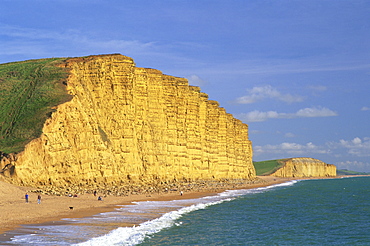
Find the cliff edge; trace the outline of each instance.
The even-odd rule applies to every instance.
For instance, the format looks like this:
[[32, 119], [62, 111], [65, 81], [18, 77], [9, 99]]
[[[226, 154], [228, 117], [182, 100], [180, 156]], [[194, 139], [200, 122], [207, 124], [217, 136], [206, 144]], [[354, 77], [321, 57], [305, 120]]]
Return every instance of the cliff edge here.
[[66, 88], [72, 99], [55, 107], [51, 116], [44, 124], [41, 136], [28, 143], [23, 151], [10, 158], [2, 158], [1, 167], [9, 166], [8, 178], [14, 183], [30, 186], [43, 187], [81, 187], [90, 188], [116, 186], [136, 183], [147, 184], [155, 184], [180, 180], [255, 179], [255, 170], [252, 163], [252, 146], [248, 136], [248, 126], [227, 113], [216, 101], [208, 100], [208, 96], [197, 87], [189, 86], [186, 79], [165, 75], [154, 69], [136, 67], [132, 59], [123, 55], [116, 54], [67, 59], [62, 66], [69, 71]]
[[327, 164], [317, 159], [311, 158], [290, 158], [288, 159], [283, 159], [278, 161], [282, 163], [282, 165], [280, 168], [271, 174], [269, 176], [284, 177], [336, 177], [336, 166], [332, 164]]

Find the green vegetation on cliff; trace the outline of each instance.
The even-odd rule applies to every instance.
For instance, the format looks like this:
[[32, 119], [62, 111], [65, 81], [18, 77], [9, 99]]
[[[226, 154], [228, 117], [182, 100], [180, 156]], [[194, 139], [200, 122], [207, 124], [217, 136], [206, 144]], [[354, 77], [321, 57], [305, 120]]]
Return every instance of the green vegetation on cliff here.
[[353, 171], [345, 169], [340, 169], [342, 170], [337, 170], [337, 175], [369, 175], [370, 173], [362, 172]]
[[29, 141], [40, 136], [44, 122], [51, 114], [53, 110], [52, 107], [71, 99], [71, 96], [67, 94], [64, 84], [68, 75], [67, 71], [57, 65], [64, 61], [60, 58], [55, 58], [51, 59], [44, 59], [10, 63], [0, 64], [0, 152], [8, 153], [21, 151]]
[[276, 160], [270, 160], [257, 162], [253, 162], [256, 171], [256, 175], [268, 175], [274, 173], [277, 169], [281, 168], [284, 164], [283, 160], [285, 160], [286, 159], [280, 159]]

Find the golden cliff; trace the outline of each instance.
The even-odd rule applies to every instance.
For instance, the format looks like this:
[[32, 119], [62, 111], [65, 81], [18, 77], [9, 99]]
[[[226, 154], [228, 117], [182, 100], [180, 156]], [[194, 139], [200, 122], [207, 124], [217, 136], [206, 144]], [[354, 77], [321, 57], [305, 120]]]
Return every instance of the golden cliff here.
[[284, 177], [332, 177], [336, 176], [336, 166], [331, 164], [327, 164], [319, 160], [312, 158], [291, 158], [285, 159], [280, 161], [284, 162], [284, 166], [283, 166], [269, 176]]
[[41, 137], [31, 141], [12, 163], [15, 167], [15, 172], [12, 176], [13, 182], [24, 185], [62, 187], [75, 186], [82, 187], [117, 186], [133, 183], [150, 184], [187, 180], [254, 179], [255, 172], [252, 162], [252, 147], [248, 137], [248, 126], [227, 113], [216, 101], [208, 100], [208, 96], [197, 87], [189, 86], [186, 79], [165, 75], [158, 70], [136, 67], [132, 59], [119, 54], [67, 59], [65, 65], [70, 71], [67, 86], [68, 93], [74, 96], [72, 100], [56, 107], [56, 111], [45, 123]]

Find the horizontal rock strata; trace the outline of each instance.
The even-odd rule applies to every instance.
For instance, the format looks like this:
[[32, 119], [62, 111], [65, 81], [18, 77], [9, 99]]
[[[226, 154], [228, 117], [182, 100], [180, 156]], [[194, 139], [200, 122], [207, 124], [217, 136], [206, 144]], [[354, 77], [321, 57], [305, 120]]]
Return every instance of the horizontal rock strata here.
[[165, 75], [158, 70], [136, 67], [131, 58], [116, 54], [68, 59], [65, 65], [71, 70], [67, 83], [67, 91], [74, 97], [71, 101], [57, 106], [51, 118], [46, 121], [41, 137], [30, 142], [12, 163], [15, 167], [13, 181], [24, 185], [62, 187], [74, 186], [83, 187], [116, 186], [138, 183], [143, 184], [153, 184], [177, 181], [240, 179], [254, 179], [255, 172], [252, 162], [252, 147], [248, 137], [248, 126], [227, 113], [217, 102], [209, 100], [207, 95], [197, 87], [189, 86], [186, 79]]
[[336, 176], [336, 166], [331, 164], [327, 164], [319, 160], [312, 158], [292, 158], [288, 159], [282, 160], [285, 164], [285, 165], [269, 176], [284, 177], [332, 177]]

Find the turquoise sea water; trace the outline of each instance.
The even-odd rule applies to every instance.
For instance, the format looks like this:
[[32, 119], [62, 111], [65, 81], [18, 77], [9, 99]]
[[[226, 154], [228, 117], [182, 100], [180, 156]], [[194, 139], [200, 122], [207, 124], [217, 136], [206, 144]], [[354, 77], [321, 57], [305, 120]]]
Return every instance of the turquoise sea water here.
[[[13, 245], [163, 245], [370, 245], [370, 177], [314, 180], [292, 181], [283, 184], [249, 190], [226, 191], [215, 196], [189, 200], [181, 200], [165, 202], [140, 202], [127, 206], [123, 206], [115, 211], [83, 219], [66, 220], [64, 224], [43, 226], [37, 225], [24, 227], [23, 232], [12, 237], [8, 244]], [[137, 227], [129, 227], [121, 226], [124, 222], [137, 223]]]

